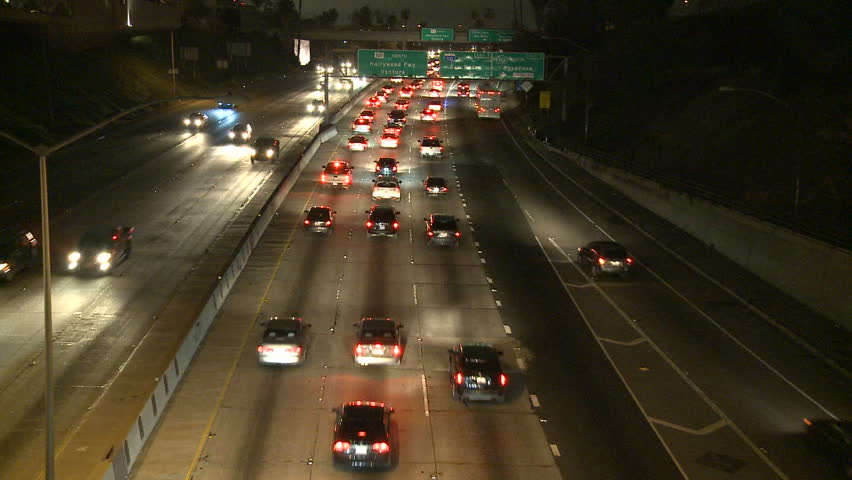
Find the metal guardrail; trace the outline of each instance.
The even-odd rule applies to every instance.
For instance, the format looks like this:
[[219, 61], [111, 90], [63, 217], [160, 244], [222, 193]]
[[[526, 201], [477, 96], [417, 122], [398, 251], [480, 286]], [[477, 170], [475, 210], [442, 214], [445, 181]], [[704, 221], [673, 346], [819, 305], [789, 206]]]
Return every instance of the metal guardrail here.
[[[752, 217], [846, 250], [852, 250], [852, 232], [845, 228], [836, 228], [823, 224], [817, 224], [802, 217], [797, 218], [789, 212], [753, 208], [754, 206], [732, 198], [731, 194], [716, 186], [702, 183], [666, 172], [654, 169], [624, 157], [583, 145], [572, 145], [561, 146], [562, 151], [570, 150], [605, 165], [622, 169], [643, 178], [660, 184], [672, 190], [711, 202], [717, 205]], [[533, 119], [524, 113], [516, 117], [527, 126], [526, 133], [533, 139], [552, 148], [558, 149], [545, 140], [539, 140], [536, 136], [536, 131], [531, 127]]]

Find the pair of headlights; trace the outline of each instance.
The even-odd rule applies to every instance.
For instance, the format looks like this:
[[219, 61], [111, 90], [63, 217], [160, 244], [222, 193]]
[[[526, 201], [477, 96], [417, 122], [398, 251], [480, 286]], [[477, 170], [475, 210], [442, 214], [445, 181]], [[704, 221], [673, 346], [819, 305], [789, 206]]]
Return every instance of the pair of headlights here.
[[[96, 255], [95, 260], [98, 265], [100, 270], [104, 271], [110, 268], [111, 253], [107, 252], [101, 252]], [[69, 268], [71, 271], [77, 268], [82, 257], [81, 253], [76, 251], [68, 254]]]

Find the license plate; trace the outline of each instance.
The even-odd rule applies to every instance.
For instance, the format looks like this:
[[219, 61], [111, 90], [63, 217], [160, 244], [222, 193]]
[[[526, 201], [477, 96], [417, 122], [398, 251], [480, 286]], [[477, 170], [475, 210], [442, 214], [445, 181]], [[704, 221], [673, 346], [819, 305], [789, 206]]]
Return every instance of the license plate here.
[[620, 266], [621, 264], [621, 262], [619, 261], [612, 261], [610, 262], [612, 266]]
[[438, 235], [439, 238], [444, 238], [448, 236], [449, 235], [445, 232], [442, 232], [438, 233]]
[[325, 224], [325, 222], [319, 221], [318, 222], [314, 222], [314, 226], [324, 226]]
[[355, 445], [354, 448], [354, 453], [357, 455], [366, 455], [368, 451], [368, 446], [366, 445]]
[[475, 380], [478, 385], [487, 385], [488, 383], [488, 379], [484, 377], [475, 377]]

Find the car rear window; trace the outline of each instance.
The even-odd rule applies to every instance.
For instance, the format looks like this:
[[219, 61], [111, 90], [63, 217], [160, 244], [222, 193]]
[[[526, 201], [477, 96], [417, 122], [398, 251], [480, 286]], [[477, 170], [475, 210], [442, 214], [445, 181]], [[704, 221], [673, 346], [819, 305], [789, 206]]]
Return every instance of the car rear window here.
[[373, 211], [373, 217], [374, 221], [385, 222], [390, 222], [394, 221], [395, 217], [394, 213], [391, 211]]
[[606, 247], [601, 250], [602, 257], [619, 259], [620, 258], [627, 258], [627, 252], [623, 248], [615, 247]]
[[446, 185], [446, 182], [441, 178], [429, 178], [431, 179], [427, 179], [427, 184], [428, 186], [437, 187], [442, 187]]
[[433, 147], [440, 146], [440, 144], [439, 140], [435, 139], [424, 139], [421, 144], [423, 146], [429, 147]]
[[433, 229], [439, 229], [456, 230], [456, 223], [454, 218], [435, 218], [433, 222]]

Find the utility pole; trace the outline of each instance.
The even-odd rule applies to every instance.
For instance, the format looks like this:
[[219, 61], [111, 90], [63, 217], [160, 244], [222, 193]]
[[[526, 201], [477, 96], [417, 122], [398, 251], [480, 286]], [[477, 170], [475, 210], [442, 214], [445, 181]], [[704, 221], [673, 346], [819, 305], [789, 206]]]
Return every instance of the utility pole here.
[[328, 124], [329, 118], [329, 110], [330, 112], [329, 103], [329, 76], [330, 70], [334, 68], [331, 66], [326, 66], [324, 73], [324, 102], [325, 108], [323, 113], [324, 119], [324, 123]]
[[171, 50], [171, 71], [173, 90], [173, 97], [176, 97], [176, 73], [177, 71], [175, 67], [175, 63], [174, 40], [174, 30], [170, 30]]

